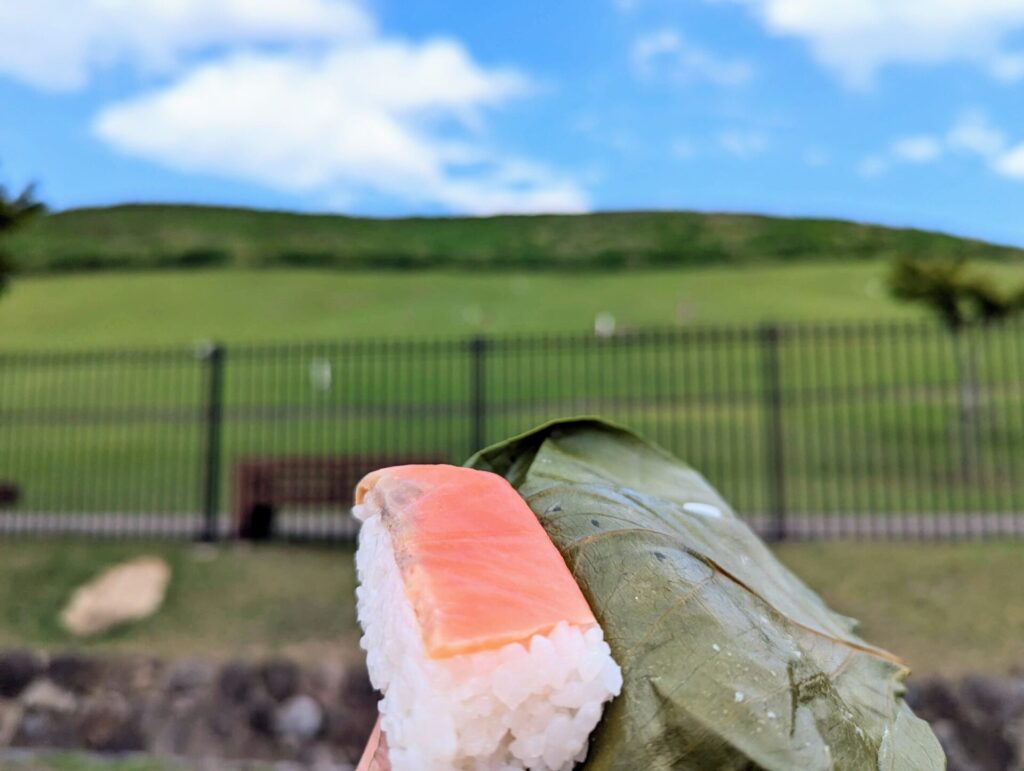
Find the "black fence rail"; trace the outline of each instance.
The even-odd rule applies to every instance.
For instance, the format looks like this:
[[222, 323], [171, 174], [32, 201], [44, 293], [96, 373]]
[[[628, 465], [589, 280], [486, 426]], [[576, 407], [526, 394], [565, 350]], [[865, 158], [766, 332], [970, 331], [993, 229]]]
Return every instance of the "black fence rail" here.
[[0, 533], [27, 533], [224, 538], [238, 535], [317, 539], [350, 538], [355, 529], [347, 511], [352, 487], [364, 472], [391, 462], [463, 461], [473, 450], [549, 419], [581, 413], [619, 420], [667, 447], [699, 469], [756, 527], [772, 538], [889, 537], [925, 539], [1024, 535], [1024, 325], [1008, 322], [954, 333], [920, 321], [864, 324], [806, 324], [634, 330], [608, 336], [560, 335], [442, 340], [375, 340], [129, 351], [0, 354]]

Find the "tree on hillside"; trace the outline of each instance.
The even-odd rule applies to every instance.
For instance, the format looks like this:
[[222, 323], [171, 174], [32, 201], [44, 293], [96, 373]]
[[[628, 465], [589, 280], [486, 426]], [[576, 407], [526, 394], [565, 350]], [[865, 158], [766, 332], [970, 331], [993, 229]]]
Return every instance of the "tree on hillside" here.
[[928, 260], [904, 257], [895, 262], [890, 277], [890, 287], [895, 298], [922, 303], [932, 310], [950, 331], [957, 332], [973, 323], [986, 324], [1002, 320], [1024, 309], [1024, 287], [1011, 290], [999, 286], [991, 277], [978, 273], [963, 259]]
[[19, 194], [9, 193], [5, 186], [0, 185], [0, 294], [5, 289], [11, 266], [9, 258], [3, 247], [2, 237], [33, 216], [44, 211], [45, 207], [35, 196], [34, 186], [28, 186]]
[[931, 310], [952, 334], [956, 352], [960, 400], [960, 439], [962, 467], [965, 475], [972, 478], [977, 474], [978, 423], [981, 395], [977, 377], [977, 365], [975, 347], [968, 332], [972, 328], [983, 329], [1024, 311], [1024, 285], [1016, 288], [1001, 287], [992, 277], [980, 273], [963, 259], [925, 259], [905, 257], [894, 262], [889, 278], [890, 290], [897, 299], [923, 304]]

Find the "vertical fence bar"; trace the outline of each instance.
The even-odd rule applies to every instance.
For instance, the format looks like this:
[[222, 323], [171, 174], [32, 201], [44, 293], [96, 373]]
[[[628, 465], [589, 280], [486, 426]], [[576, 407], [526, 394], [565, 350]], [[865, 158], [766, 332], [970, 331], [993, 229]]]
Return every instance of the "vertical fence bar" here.
[[221, 438], [223, 425], [223, 377], [225, 350], [220, 344], [215, 343], [203, 352], [202, 357], [206, 369], [205, 388], [205, 429], [203, 437], [203, 468], [202, 501], [203, 525], [201, 536], [203, 541], [215, 541], [218, 536], [218, 515], [220, 491]]
[[877, 538], [891, 526], [900, 507], [898, 493], [902, 478], [902, 473], [894, 481], [888, 478], [897, 461], [891, 445], [899, 440], [894, 426], [888, 433], [886, 426], [886, 420], [890, 406], [896, 399], [895, 369], [887, 367], [884, 354], [887, 344], [884, 325], [877, 320], [870, 325], [865, 325], [866, 336], [869, 342], [864, 351], [867, 371], [874, 370], [873, 377], [865, 382], [865, 390], [870, 395], [865, 401], [865, 422], [869, 424], [869, 440], [865, 442], [864, 450], [871, 461], [868, 472], [871, 507], [867, 513], [867, 531], [870, 538]]
[[487, 341], [483, 336], [476, 336], [469, 341], [470, 363], [470, 436], [471, 454], [483, 448], [486, 440], [486, 363]]
[[807, 422], [806, 418], [808, 397], [807, 375], [809, 370], [806, 353], [808, 346], [804, 328], [797, 327], [791, 330], [790, 336], [792, 340], [789, 359], [792, 375], [788, 415], [794, 428], [790, 444], [792, 451], [789, 471], [792, 475], [794, 465], [796, 469], [788, 486], [790, 493], [790, 506], [800, 522], [801, 540], [810, 538], [819, 522], [813, 515], [813, 482], [808, 470], [809, 462]]
[[[1013, 423], [1021, 433], [1012, 435], [1024, 440], [1024, 395], [1021, 390], [1021, 385], [1024, 380], [1024, 324], [1018, 324], [1012, 327], [1008, 342], [1008, 360], [1013, 361], [1013, 376], [1007, 381], [1013, 384], [1011, 391], [1011, 401], [1017, 420]], [[1011, 489], [1015, 492], [1010, 503], [1010, 511], [1013, 516], [1011, 523], [1011, 535], [1024, 537], [1024, 495], [1021, 490], [1024, 485], [1013, 484]], [[1021, 446], [1023, 442], [1016, 438], [1011, 444], [1012, 448], [1009, 460], [1012, 467], [1016, 466], [1021, 453]], [[1020, 479], [1016, 471], [1013, 480]]]
[[764, 395], [767, 483], [770, 521], [767, 539], [780, 542], [786, 538], [786, 507], [784, 442], [783, 438], [782, 393], [780, 358], [780, 346], [781, 330], [776, 324], [765, 324], [760, 329], [764, 383]]
[[[897, 511], [890, 522], [890, 527], [886, 534], [889, 538], [896, 532], [902, 539], [909, 536], [908, 524], [911, 520], [910, 513], [921, 509], [916, 493], [921, 476], [917, 463], [918, 454], [914, 445], [912, 427], [917, 416], [914, 394], [908, 390], [913, 379], [907, 375], [909, 355], [909, 338], [912, 333], [911, 328], [898, 322], [889, 322], [887, 329], [890, 343], [887, 350], [886, 369], [892, 373], [892, 384], [894, 425], [893, 441], [896, 445], [894, 456], [897, 478], [895, 488], [897, 496]], [[902, 421], [899, 416], [906, 416]]]

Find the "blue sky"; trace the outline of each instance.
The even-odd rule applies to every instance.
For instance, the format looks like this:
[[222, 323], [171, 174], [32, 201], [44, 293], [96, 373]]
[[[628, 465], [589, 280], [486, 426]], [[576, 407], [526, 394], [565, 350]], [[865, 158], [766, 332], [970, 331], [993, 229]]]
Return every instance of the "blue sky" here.
[[37, 179], [44, 199], [57, 208], [135, 201], [181, 201], [382, 215], [674, 208], [830, 216], [925, 227], [1024, 245], [1024, 0], [717, 0], [531, 0], [490, 4], [457, 0], [35, 0], [31, 4], [0, 0], [0, 177], [15, 184]]

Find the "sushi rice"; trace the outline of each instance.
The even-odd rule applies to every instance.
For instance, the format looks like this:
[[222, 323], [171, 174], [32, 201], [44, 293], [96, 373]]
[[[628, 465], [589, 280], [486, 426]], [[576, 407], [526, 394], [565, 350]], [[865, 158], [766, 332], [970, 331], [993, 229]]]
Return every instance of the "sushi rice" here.
[[533, 771], [567, 771], [586, 758], [589, 736], [600, 720], [604, 704], [620, 692], [623, 678], [597, 623], [583, 626], [562, 622], [546, 633], [491, 649], [436, 658], [427, 655], [413, 606], [407, 598], [400, 569], [396, 563], [391, 535], [381, 516], [376, 496], [371, 495], [352, 511], [362, 522], [356, 561], [358, 575], [357, 614], [364, 631], [360, 644], [366, 651], [370, 680], [385, 695], [379, 706], [394, 771], [508, 771], [526, 769]]

